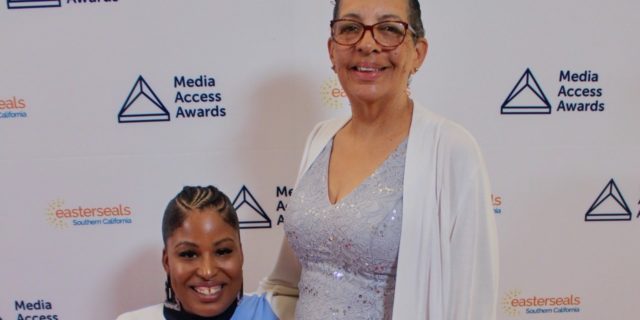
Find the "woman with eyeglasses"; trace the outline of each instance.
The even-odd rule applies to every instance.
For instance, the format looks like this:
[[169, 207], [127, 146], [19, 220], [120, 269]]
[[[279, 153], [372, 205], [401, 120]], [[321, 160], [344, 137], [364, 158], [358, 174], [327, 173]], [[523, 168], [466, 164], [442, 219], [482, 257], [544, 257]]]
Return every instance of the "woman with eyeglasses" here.
[[296, 295], [295, 318], [307, 320], [321, 319], [468, 320], [495, 319], [497, 295], [497, 241], [487, 172], [478, 146], [473, 137], [462, 127], [431, 112], [412, 100], [408, 93], [409, 80], [422, 64], [428, 49], [420, 16], [420, 6], [417, 0], [336, 0], [328, 45], [329, 58], [351, 105], [350, 117], [322, 122], [313, 129], [307, 141], [294, 194], [288, 206], [285, 227], [286, 236], [275, 270], [260, 286], [276, 295], [275, 309], [285, 320], [294, 317], [287, 309], [294, 305]]
[[162, 255], [162, 263], [167, 275], [165, 286], [166, 299], [164, 303], [123, 314], [117, 320], [266, 320], [277, 320], [265, 295], [243, 295], [243, 279], [242, 275], [243, 257], [238, 217], [229, 198], [214, 186], [206, 187], [186, 187], [167, 205], [162, 222], [162, 233], [164, 244]]

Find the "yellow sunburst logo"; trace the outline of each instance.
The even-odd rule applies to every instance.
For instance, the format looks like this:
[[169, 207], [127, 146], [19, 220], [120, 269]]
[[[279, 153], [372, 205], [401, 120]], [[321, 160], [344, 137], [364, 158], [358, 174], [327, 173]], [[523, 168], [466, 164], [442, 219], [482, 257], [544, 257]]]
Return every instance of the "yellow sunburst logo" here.
[[64, 204], [64, 200], [60, 199], [55, 199], [57, 200], [52, 201], [47, 208], [46, 213], [47, 219], [49, 223], [61, 229], [66, 227], [69, 225], [63, 220], [65, 219], [58, 218], [56, 214], [56, 211], [61, 209], [62, 208]]
[[323, 104], [333, 109], [339, 109], [343, 107], [348, 104], [348, 100], [345, 93], [340, 84], [336, 76], [333, 76], [329, 79], [324, 81], [321, 88], [321, 95]]
[[517, 298], [522, 292], [521, 290], [516, 289], [512, 289], [505, 294], [501, 304], [503, 311], [508, 315], [513, 316], [517, 316], [521, 314], [520, 310], [512, 305], [512, 300]]

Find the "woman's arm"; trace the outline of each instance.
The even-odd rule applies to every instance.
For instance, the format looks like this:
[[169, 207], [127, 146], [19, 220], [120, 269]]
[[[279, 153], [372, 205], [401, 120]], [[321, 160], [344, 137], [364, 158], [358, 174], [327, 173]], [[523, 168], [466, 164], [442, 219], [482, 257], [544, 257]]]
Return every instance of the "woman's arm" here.
[[285, 235], [283, 240], [279, 256], [273, 271], [269, 276], [262, 280], [259, 286], [258, 292], [263, 293], [267, 293], [267, 297], [275, 314], [282, 320], [294, 320], [295, 308], [298, 296], [298, 283], [300, 278], [301, 266]]
[[496, 318], [496, 313], [498, 282], [498, 258], [497, 235], [491, 198], [491, 193], [488, 175], [479, 147], [471, 135], [462, 128], [443, 128], [441, 146], [449, 150], [440, 150], [444, 156], [440, 195], [442, 213], [445, 216], [441, 238], [448, 248], [448, 266], [444, 266], [445, 319], [466, 320], [492, 320]]

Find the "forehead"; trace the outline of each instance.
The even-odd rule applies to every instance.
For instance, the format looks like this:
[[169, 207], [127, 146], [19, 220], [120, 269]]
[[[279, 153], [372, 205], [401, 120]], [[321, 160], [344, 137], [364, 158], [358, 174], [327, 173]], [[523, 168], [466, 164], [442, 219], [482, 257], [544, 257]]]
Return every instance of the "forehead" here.
[[207, 244], [226, 237], [232, 237], [233, 240], [237, 239], [237, 234], [234, 228], [224, 220], [218, 212], [212, 209], [207, 209], [200, 211], [191, 211], [186, 213], [185, 218], [181, 226], [178, 227], [169, 238], [168, 241], [183, 241], [188, 240], [196, 243], [201, 242]]
[[376, 21], [393, 18], [400, 19], [406, 21], [408, 18], [408, 0], [341, 0], [339, 10], [339, 18], [355, 18], [363, 20], [371, 19]]

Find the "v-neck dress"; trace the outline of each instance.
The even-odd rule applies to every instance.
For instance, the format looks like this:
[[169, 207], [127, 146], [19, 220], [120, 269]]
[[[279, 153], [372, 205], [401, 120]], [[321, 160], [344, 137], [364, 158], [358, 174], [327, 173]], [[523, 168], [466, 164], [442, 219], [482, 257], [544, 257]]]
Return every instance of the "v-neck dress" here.
[[396, 272], [402, 222], [403, 180], [407, 142], [406, 138], [374, 172], [352, 191], [334, 205], [330, 203], [328, 193], [328, 167], [333, 140], [329, 142], [301, 179], [289, 204], [285, 229], [288, 239], [302, 266], [299, 288], [299, 297], [296, 308], [296, 319], [312, 320], [317, 319], [391, 319], [396, 278]]

